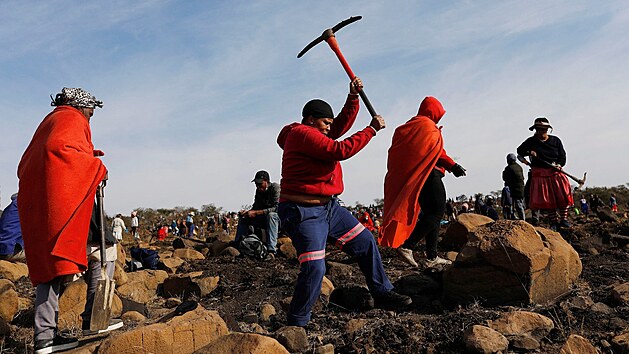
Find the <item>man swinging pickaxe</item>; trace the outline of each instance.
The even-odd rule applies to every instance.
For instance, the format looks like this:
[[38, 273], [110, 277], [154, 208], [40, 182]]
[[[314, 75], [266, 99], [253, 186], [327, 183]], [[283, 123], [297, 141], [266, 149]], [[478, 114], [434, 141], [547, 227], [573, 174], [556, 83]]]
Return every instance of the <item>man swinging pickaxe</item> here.
[[[297, 56], [299, 58], [305, 54], [306, 52], [319, 43], [323, 41], [327, 42], [330, 47], [340, 61], [351, 81], [356, 77], [346, 60], [341, 52], [335, 37], [335, 33], [345, 26], [361, 19], [363, 16], [355, 16], [343, 21], [331, 28], [326, 29], [321, 35], [306, 46]], [[359, 89], [359, 94], [372, 117], [378, 116], [374, 109], [363, 90]]]

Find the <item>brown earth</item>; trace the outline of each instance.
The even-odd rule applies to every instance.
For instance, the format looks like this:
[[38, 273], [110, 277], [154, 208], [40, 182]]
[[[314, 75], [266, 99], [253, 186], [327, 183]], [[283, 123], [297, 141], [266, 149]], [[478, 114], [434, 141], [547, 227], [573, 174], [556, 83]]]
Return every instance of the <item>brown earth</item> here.
[[[306, 330], [310, 347], [307, 353], [326, 344], [332, 344], [336, 353], [465, 353], [464, 331], [477, 324], [486, 325], [488, 320], [495, 320], [503, 313], [517, 309], [534, 312], [547, 316], [554, 321], [554, 329], [540, 341], [542, 353], [559, 352], [570, 335], [576, 334], [588, 339], [601, 353], [613, 353], [610, 344], [613, 338], [629, 328], [629, 304], [617, 302], [611, 294], [613, 285], [629, 282], [629, 248], [612, 235], [629, 235], [629, 220], [612, 223], [592, 218], [587, 222], [583, 219], [573, 220], [573, 228], [562, 233], [580, 255], [583, 265], [583, 272], [575, 288], [549, 304], [520, 307], [485, 307], [481, 300], [470, 305], [462, 306], [442, 301], [438, 294], [418, 302], [408, 311], [398, 313], [376, 309], [360, 312], [352, 312], [321, 299]], [[299, 264], [280, 255], [274, 260], [262, 262], [226, 254], [188, 261], [176, 269], [176, 274], [203, 272], [203, 276], [220, 276], [218, 287], [210, 293], [200, 298], [193, 294], [191, 299], [198, 300], [206, 309], [218, 311], [231, 332], [250, 332], [251, 322], [257, 322], [270, 337], [285, 324], [286, 314], [284, 300], [291, 296]], [[24, 353], [32, 342], [33, 306], [20, 312], [12, 322], [13, 330], [0, 348], [1, 353]], [[364, 281], [356, 263], [348, 256], [329, 245], [327, 260], [350, 266], [326, 275], [336, 287], [356, 285], [364, 286]], [[419, 272], [434, 278], [439, 284], [441, 273], [432, 269], [410, 270], [391, 249], [381, 249], [384, 266], [393, 283], [403, 276]], [[147, 303], [148, 324], [166, 313], [166, 297], [157, 297]], [[34, 290], [26, 278], [15, 283], [20, 298], [34, 298]], [[278, 313], [268, 321], [259, 320], [263, 304], [271, 304]], [[172, 251], [172, 237], [163, 242], [152, 243], [162, 251]], [[117, 333], [138, 325], [130, 324]]]

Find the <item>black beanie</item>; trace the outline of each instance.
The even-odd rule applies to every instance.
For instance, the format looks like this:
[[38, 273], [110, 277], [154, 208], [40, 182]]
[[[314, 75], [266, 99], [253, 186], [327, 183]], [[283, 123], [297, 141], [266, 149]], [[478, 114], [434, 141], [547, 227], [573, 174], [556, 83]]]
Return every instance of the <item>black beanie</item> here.
[[333, 110], [329, 104], [322, 100], [318, 99], [314, 99], [305, 104], [302, 111], [302, 117], [305, 118], [311, 116], [315, 118], [334, 118]]

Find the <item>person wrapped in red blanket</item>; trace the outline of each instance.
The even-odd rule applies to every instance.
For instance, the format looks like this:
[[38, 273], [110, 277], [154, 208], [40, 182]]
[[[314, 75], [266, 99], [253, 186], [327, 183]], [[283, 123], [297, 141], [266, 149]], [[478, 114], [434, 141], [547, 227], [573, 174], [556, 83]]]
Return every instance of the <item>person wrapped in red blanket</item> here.
[[54, 99], [51, 105], [56, 107], [40, 124], [22, 157], [17, 170], [19, 181], [18, 205], [30, 279], [36, 288], [35, 331], [35, 352], [51, 352], [68, 349], [79, 345], [75, 339], [58, 336], [56, 332], [56, 321], [59, 293], [64, 276], [84, 272], [87, 268], [86, 246], [97, 186], [107, 176], [107, 170], [98, 156], [104, 155], [100, 150], [94, 150], [89, 123], [96, 107], [102, 107], [102, 102], [81, 88], [64, 88]]

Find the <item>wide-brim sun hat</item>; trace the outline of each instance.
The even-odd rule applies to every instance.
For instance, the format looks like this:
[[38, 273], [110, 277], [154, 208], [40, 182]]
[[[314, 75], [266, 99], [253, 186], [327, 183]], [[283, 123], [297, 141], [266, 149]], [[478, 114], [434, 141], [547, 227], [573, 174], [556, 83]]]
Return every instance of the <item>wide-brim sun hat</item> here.
[[540, 128], [553, 129], [553, 128], [550, 124], [547, 118], [543, 117], [539, 117], [535, 119], [534, 124], [530, 127], [529, 128], [530, 131], [532, 131], [536, 128]]

